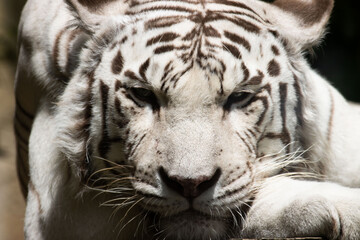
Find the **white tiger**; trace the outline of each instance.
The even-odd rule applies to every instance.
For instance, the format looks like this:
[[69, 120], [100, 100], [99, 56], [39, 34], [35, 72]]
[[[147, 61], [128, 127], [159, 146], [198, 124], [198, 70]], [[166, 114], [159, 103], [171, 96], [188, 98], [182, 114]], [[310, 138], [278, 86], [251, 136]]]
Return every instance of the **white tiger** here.
[[359, 138], [360, 108], [347, 102], [335, 89], [310, 68], [303, 56], [304, 51], [318, 43], [322, 36], [333, 6], [332, 0], [276, 0], [271, 3], [253, 0], [50, 0], [28, 0], [23, 12], [19, 29], [19, 57], [16, 80], [17, 109], [15, 123], [18, 145], [18, 169], [27, 203], [25, 225], [25, 239], [186, 239], [201, 240], [206, 239], [295, 237], [320, 236], [330, 239], [360, 239], [360, 161]]

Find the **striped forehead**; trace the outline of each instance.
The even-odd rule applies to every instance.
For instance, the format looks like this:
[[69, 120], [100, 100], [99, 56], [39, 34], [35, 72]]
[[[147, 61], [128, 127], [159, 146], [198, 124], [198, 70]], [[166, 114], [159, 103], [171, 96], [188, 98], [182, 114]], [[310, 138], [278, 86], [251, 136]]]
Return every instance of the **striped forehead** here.
[[[111, 56], [110, 66], [114, 75], [123, 75], [128, 78], [142, 82], [147, 82], [155, 88], [165, 92], [170, 91], [183, 84], [183, 79], [195, 79], [187, 77], [196, 75], [213, 82], [210, 85], [214, 91], [221, 92], [234, 89], [235, 85], [255, 77], [259, 80], [267, 73], [273, 76], [278, 76], [280, 67], [276, 58], [280, 53], [280, 46], [276, 46], [275, 37], [269, 33], [266, 23], [257, 12], [240, 2], [224, 1], [207, 1], [203, 3], [196, 1], [149, 1], [133, 5], [128, 11], [127, 15], [137, 15], [136, 19], [130, 24], [121, 27], [118, 35], [110, 48]], [[195, 69], [204, 73], [194, 73]]]

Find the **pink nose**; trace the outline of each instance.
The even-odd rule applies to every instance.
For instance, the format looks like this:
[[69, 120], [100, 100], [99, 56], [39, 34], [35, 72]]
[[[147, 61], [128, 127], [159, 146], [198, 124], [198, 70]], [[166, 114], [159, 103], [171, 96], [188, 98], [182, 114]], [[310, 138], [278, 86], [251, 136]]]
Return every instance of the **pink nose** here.
[[201, 176], [194, 178], [184, 178], [180, 176], [174, 175], [176, 176], [169, 176], [166, 172], [163, 167], [159, 167], [159, 173], [161, 178], [164, 183], [170, 188], [186, 198], [192, 199], [197, 197], [217, 183], [218, 180], [221, 174], [221, 170], [219, 169], [216, 170], [213, 175], [209, 176]]

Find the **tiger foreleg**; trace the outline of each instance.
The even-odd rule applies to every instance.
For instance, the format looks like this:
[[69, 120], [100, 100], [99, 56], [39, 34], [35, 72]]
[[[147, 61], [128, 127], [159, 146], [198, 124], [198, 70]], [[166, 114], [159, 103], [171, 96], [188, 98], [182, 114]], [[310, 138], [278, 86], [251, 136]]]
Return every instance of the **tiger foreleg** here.
[[248, 214], [244, 228], [242, 233], [243, 237], [251, 237], [255, 238], [264, 237], [313, 237], [317, 236], [329, 239], [344, 239], [351, 240], [360, 239], [360, 189], [354, 189], [327, 182], [318, 182], [297, 180], [279, 177], [267, 181], [260, 190], [254, 203]]

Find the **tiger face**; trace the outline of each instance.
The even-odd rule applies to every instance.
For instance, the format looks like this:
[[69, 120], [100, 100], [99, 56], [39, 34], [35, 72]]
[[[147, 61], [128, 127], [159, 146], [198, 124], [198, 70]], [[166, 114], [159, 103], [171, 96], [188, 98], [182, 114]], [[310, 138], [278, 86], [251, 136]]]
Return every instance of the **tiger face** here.
[[[90, 179], [88, 183], [94, 188], [105, 185], [117, 207], [128, 206], [127, 201], [142, 207], [143, 213], [137, 217], [152, 231], [172, 239], [220, 239], [238, 230], [256, 192], [256, 188], [262, 179], [278, 173], [286, 164], [275, 164], [279, 157], [284, 162], [289, 154], [302, 147], [299, 142], [298, 129], [302, 124], [301, 114], [302, 108], [301, 102], [302, 90], [299, 81], [303, 76], [292, 59], [297, 59], [297, 65], [301, 65], [301, 55], [293, 55], [279, 38], [276, 28], [266, 21], [266, 16], [249, 9], [241, 8], [236, 14], [226, 11], [228, 5], [219, 3], [206, 5], [201, 11], [187, 12], [185, 16], [175, 16], [170, 11], [160, 18], [149, 13], [141, 18], [118, 25], [107, 26], [99, 29], [87, 43], [82, 53], [79, 67], [73, 76], [62, 98], [63, 108], [59, 114], [65, 119], [59, 129], [66, 133], [60, 143], [65, 154], [73, 165], [73, 170], [84, 178]], [[215, 9], [224, 8], [222, 13]]]

